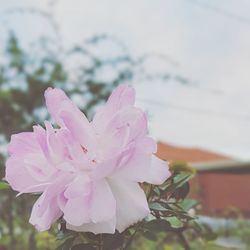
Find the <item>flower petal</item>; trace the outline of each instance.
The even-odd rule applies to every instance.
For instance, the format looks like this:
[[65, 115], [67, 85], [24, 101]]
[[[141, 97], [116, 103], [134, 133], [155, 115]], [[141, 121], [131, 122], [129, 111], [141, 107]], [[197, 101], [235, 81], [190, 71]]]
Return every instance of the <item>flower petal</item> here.
[[107, 221], [115, 216], [116, 206], [114, 197], [108, 184], [104, 179], [90, 183], [90, 178], [78, 177], [69, 185], [64, 194], [68, 200], [64, 208], [64, 219], [70, 224], [74, 226], [80, 226], [83, 224], [92, 222], [97, 223]]
[[141, 110], [137, 108], [133, 107], [127, 107], [116, 113], [113, 117], [109, 122], [104, 132], [107, 133], [114, 133], [114, 131], [127, 127], [130, 129], [130, 136], [129, 140], [134, 140], [139, 137], [144, 136], [146, 135], [148, 131], [147, 124], [147, 119], [145, 113]]
[[146, 135], [148, 131], [147, 124], [147, 118], [145, 114], [141, 109], [133, 107], [127, 107], [116, 113], [107, 125], [105, 132], [106, 133], [109, 131], [116, 131], [114, 130], [120, 129], [124, 127], [128, 127], [130, 131], [129, 141], [134, 140], [138, 138]]
[[97, 163], [93, 168], [90, 174], [91, 178], [91, 179], [95, 180], [99, 180], [106, 177], [111, 175], [115, 170], [115, 167], [116, 169], [118, 163], [118, 159], [115, 157], [112, 158], [107, 160], [100, 163]]
[[140, 138], [140, 139], [136, 141], [136, 149], [140, 152], [142, 152], [148, 154], [155, 154], [157, 151], [157, 143], [152, 138], [148, 137], [144, 137]]
[[6, 173], [5, 178], [12, 188], [13, 189], [20, 192], [25, 192], [26, 188], [30, 190], [27, 192], [40, 192], [44, 190], [43, 186], [36, 186], [41, 183], [37, 181], [34, 177], [30, 175], [29, 171], [26, 168], [23, 163], [19, 158], [11, 156], [7, 161], [6, 164]]
[[[56, 198], [50, 199], [46, 198], [46, 193], [43, 193], [36, 202], [33, 207], [31, 215], [29, 222], [36, 227], [37, 230], [42, 231], [48, 230], [55, 221], [61, 217], [62, 213], [57, 203], [57, 202]], [[40, 206], [41, 208], [41, 206], [45, 208], [41, 211]]]
[[65, 187], [69, 181], [70, 181], [71, 177], [64, 174], [63, 174], [54, 180], [54, 182], [50, 185], [49, 185], [34, 205], [32, 211], [30, 219], [30, 223], [32, 224], [40, 231], [48, 230], [53, 223], [62, 216], [62, 212], [59, 206], [58, 201], [58, 197], [61, 197], [62, 192], [64, 191]]
[[77, 141], [78, 139], [82, 146], [87, 147], [91, 144], [94, 137], [93, 131], [91, 127], [89, 122], [85, 116], [77, 107], [66, 95], [61, 89], [56, 89], [48, 88], [45, 92], [46, 103], [48, 110], [52, 116], [61, 127], [67, 127], [75, 138]]
[[59, 114], [62, 108], [62, 104], [66, 102], [70, 102], [71, 104], [71, 101], [61, 89], [53, 88], [48, 88], [45, 92], [45, 99], [47, 108], [50, 114], [55, 120], [59, 125], [63, 126], [63, 122], [59, 116]]
[[35, 154], [31, 154], [23, 156], [23, 160], [22, 158], [20, 158], [20, 162], [23, 162], [23, 167], [27, 167], [26, 168], [31, 176], [33, 176], [37, 181], [41, 182], [48, 181], [57, 171], [57, 169], [47, 161], [43, 154], [39, 153], [33, 153]]
[[64, 193], [64, 196], [68, 199], [76, 198], [78, 197], [85, 196], [89, 196], [92, 190], [91, 187], [91, 181], [87, 174], [78, 174], [75, 178], [67, 187]]
[[48, 182], [51, 177], [56, 171], [47, 161], [37, 139], [36, 135], [34, 132], [24, 133], [17, 134], [12, 136], [9, 146], [9, 153], [11, 154], [10, 158], [6, 161], [6, 179], [10, 184], [14, 190], [21, 192], [38, 192], [43, 191], [46, 186], [47, 185], [43, 185]]
[[90, 210], [89, 212], [91, 220], [95, 223], [100, 222], [108, 221], [109, 220], [115, 216], [116, 208], [116, 202], [113, 195], [109, 185], [106, 181], [105, 179], [101, 180], [100, 180], [93, 183], [93, 188], [91, 202]]
[[106, 233], [112, 234], [115, 233], [116, 220], [114, 216], [113, 218], [109, 220], [104, 222], [94, 223], [90, 223], [84, 224], [80, 226], [74, 226], [68, 223], [66, 225], [67, 229], [79, 232], [91, 232], [95, 234]]
[[164, 161], [160, 159], [154, 155], [148, 154], [143, 154], [134, 152], [132, 157], [128, 160], [127, 160], [126, 164], [117, 169], [116, 173], [114, 174], [113, 178], [120, 178], [137, 182], [146, 182], [159, 185], [163, 183], [171, 174], [168, 167], [167, 162]]
[[43, 128], [39, 125], [37, 126], [33, 126], [34, 135], [36, 139], [38, 144], [39, 144], [41, 150], [47, 159], [50, 160], [50, 155], [47, 142], [46, 137], [46, 132], [44, 128]]
[[79, 112], [82, 114], [80, 115], [69, 110], [62, 110], [59, 115], [62, 120], [63, 120], [64, 124], [64, 125], [71, 133], [75, 141], [78, 141], [87, 151], [92, 150], [95, 148], [96, 142], [94, 134], [94, 132], [88, 121], [84, 121], [83, 117], [83, 113]]
[[89, 216], [89, 211], [90, 203], [89, 196], [78, 196], [80, 197], [73, 198], [68, 200], [65, 206], [63, 211], [64, 213], [64, 218], [66, 222], [74, 226], [80, 226], [83, 224], [92, 222]]
[[109, 178], [108, 182], [110, 185], [113, 194], [116, 200], [116, 217], [117, 221], [116, 225], [116, 229], [120, 232], [124, 231], [127, 227], [141, 220], [147, 216], [150, 212], [145, 194], [141, 187], [135, 182]]
[[79, 226], [85, 223], [87, 223], [91, 222], [91, 220], [89, 214], [90, 203], [91, 201], [92, 184], [88, 176], [84, 174], [80, 174], [70, 183], [64, 193], [64, 197], [68, 199], [63, 210], [64, 214], [64, 218], [66, 221], [68, 223], [75, 226]]
[[10, 155], [14, 154], [23, 156], [22, 155], [33, 152], [37, 152], [38, 149], [39, 151], [39, 145], [36, 140], [36, 138], [33, 132], [23, 132], [21, 133], [15, 134], [11, 136], [11, 138], [10, 142], [8, 146], [8, 151]]
[[99, 133], [103, 132], [107, 124], [118, 111], [123, 108], [127, 106], [133, 106], [135, 101], [135, 91], [133, 88], [126, 85], [119, 85], [112, 93], [109, 98], [105, 106], [97, 112], [93, 120], [93, 125], [96, 131]]

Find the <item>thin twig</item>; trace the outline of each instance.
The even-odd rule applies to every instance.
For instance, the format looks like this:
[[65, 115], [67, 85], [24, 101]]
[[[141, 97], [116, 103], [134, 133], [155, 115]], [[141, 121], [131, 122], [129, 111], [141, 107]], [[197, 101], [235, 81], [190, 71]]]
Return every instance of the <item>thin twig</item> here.
[[103, 238], [101, 233], [99, 237], [99, 242], [98, 247], [99, 245], [98, 249], [101, 250], [103, 249]]
[[139, 223], [138, 223], [133, 234], [131, 235], [124, 247], [123, 250], [127, 250], [130, 245], [131, 245], [132, 241], [134, 238], [139, 229], [143, 223], [143, 221]]
[[180, 240], [180, 242], [184, 248], [186, 250], [191, 250], [190, 246], [189, 246], [188, 242], [182, 232], [177, 232], [177, 234]]

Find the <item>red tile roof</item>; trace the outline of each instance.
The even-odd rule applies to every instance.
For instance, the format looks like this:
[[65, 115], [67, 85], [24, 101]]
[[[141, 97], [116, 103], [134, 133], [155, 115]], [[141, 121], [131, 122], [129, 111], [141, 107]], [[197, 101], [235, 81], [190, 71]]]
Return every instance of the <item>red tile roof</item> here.
[[158, 145], [158, 150], [157, 155], [161, 158], [169, 161], [174, 160], [179, 160], [193, 163], [193, 166], [200, 164], [204, 166], [214, 164], [210, 172], [198, 172], [195, 177], [191, 181], [191, 191], [189, 197], [196, 199], [201, 203], [201, 211], [198, 213], [214, 216], [225, 216], [225, 212], [230, 208], [237, 208], [245, 215], [250, 217], [250, 200], [249, 196], [250, 190], [249, 182], [250, 174], [242, 173], [233, 174], [229, 172], [218, 173], [214, 171], [219, 168], [222, 163], [228, 162], [234, 163], [234, 161], [228, 157], [212, 152], [195, 148], [178, 147], [160, 142]]
[[170, 161], [173, 160], [179, 160], [189, 162], [200, 162], [213, 161], [226, 160], [230, 159], [229, 157], [212, 152], [195, 148], [191, 148], [179, 147], [164, 143], [160, 142], [158, 144], [158, 148], [157, 155], [162, 159]]

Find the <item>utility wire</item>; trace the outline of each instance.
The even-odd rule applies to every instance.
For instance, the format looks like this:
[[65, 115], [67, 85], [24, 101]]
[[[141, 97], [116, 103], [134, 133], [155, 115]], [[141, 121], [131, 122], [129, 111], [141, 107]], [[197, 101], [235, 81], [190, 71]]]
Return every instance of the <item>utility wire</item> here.
[[210, 10], [215, 12], [227, 18], [232, 19], [238, 22], [248, 24], [246, 25], [250, 25], [250, 18], [238, 15], [234, 14], [236, 13], [231, 12], [219, 7], [209, 4], [205, 2], [203, 2], [196, 0], [185, 0], [200, 7], [204, 9]]
[[179, 110], [191, 113], [195, 113], [199, 115], [206, 115], [215, 116], [220, 118], [235, 119], [242, 121], [250, 121], [250, 115], [246, 115], [221, 112], [217, 111], [218, 112], [207, 109], [197, 108], [189, 107], [181, 105], [175, 104], [168, 102], [162, 102], [160, 101], [143, 98], [138, 98], [139, 101], [157, 106], [166, 109], [164, 108], [168, 109], [167, 108]]

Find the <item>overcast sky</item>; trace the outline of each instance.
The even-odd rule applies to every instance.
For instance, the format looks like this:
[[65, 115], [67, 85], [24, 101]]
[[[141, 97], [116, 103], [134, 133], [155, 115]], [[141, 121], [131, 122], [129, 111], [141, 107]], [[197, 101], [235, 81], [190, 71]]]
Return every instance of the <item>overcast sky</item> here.
[[[123, 1], [111, 0], [62, 0], [57, 2], [54, 12], [55, 18], [59, 25], [63, 42], [65, 47], [75, 44], [96, 33], [107, 33], [115, 36], [124, 42], [134, 55], [138, 55], [148, 52], [156, 52], [165, 54], [175, 62], [174, 66], [165, 65], [170, 69], [187, 77], [198, 84], [195, 86], [183, 86], [179, 84], [169, 82], [168, 84], [157, 82], [149, 84], [135, 84], [138, 94], [138, 105], [150, 113], [150, 133], [159, 140], [178, 145], [203, 148], [222, 153], [240, 159], [250, 160], [250, 21], [250, 2], [246, 0], [130, 0]], [[36, 7], [48, 11], [48, 1], [34, 0], [0, 0], [0, 41], [3, 42], [6, 27], [10, 27], [18, 33], [24, 45], [42, 35], [52, 33], [46, 20], [27, 14], [16, 15], [12, 19], [5, 11], [14, 7]]]

